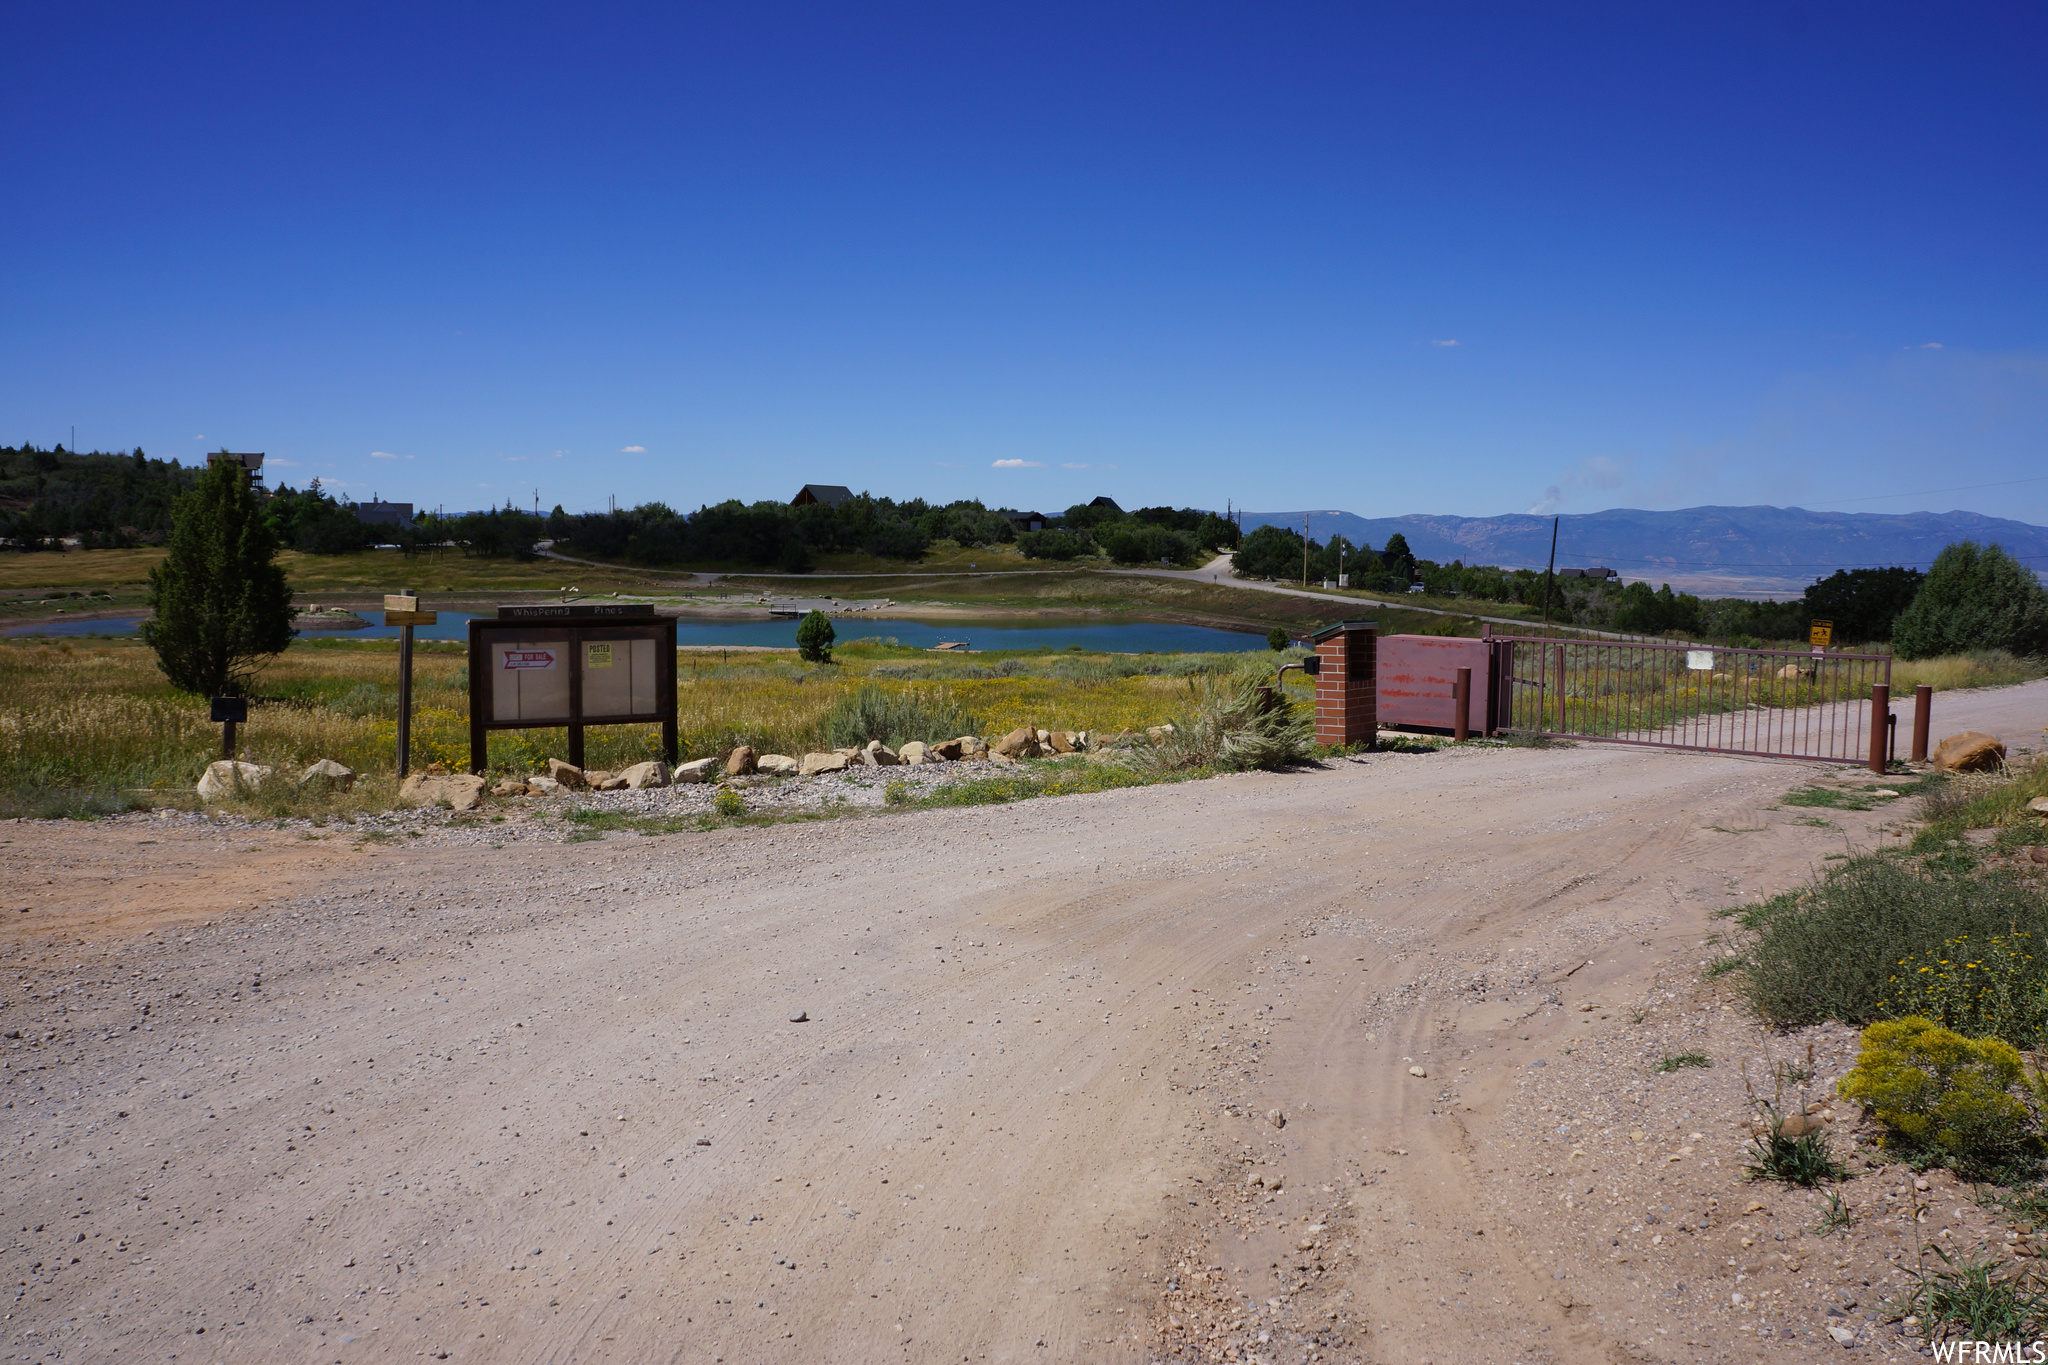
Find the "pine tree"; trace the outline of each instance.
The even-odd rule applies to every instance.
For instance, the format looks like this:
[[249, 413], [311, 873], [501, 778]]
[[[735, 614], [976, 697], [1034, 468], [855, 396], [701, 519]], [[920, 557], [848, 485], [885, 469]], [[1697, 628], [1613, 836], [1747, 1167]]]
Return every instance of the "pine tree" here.
[[831, 662], [830, 648], [837, 636], [830, 619], [821, 611], [812, 610], [799, 623], [796, 638], [801, 658], [811, 662]]
[[151, 572], [148, 601], [155, 618], [142, 627], [143, 639], [156, 651], [161, 669], [176, 688], [203, 696], [246, 696], [258, 659], [284, 651], [293, 636], [291, 594], [282, 569], [273, 562], [279, 547], [241, 465], [228, 459], [212, 462], [175, 504], [166, 558]]

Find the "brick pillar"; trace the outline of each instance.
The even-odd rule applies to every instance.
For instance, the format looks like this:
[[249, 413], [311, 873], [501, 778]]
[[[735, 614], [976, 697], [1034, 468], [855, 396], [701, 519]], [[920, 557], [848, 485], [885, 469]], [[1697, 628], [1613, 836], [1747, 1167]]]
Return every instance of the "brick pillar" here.
[[1353, 621], [1328, 627], [1312, 636], [1320, 660], [1316, 691], [1315, 742], [1339, 747], [1376, 741], [1376, 623]]

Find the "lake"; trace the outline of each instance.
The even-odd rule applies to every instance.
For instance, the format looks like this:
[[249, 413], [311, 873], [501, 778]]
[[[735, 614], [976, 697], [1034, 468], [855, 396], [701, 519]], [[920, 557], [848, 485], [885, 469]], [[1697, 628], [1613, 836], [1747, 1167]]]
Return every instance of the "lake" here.
[[[901, 645], [927, 648], [943, 641], [966, 641], [973, 650], [1062, 649], [1077, 645], [1095, 652], [1246, 652], [1268, 648], [1264, 634], [1166, 622], [1070, 623], [1010, 627], [978, 622], [931, 623], [925, 621], [861, 616], [833, 619], [839, 645], [865, 639], [892, 638]], [[684, 617], [678, 621], [678, 643], [683, 645], [795, 647], [796, 619], [718, 621]], [[134, 634], [142, 617], [46, 622], [7, 630], [9, 636], [75, 637]], [[436, 626], [414, 628], [417, 639], [465, 640], [467, 622], [479, 613], [442, 612]], [[301, 640], [397, 638], [397, 627], [373, 626], [359, 630], [302, 632]]]

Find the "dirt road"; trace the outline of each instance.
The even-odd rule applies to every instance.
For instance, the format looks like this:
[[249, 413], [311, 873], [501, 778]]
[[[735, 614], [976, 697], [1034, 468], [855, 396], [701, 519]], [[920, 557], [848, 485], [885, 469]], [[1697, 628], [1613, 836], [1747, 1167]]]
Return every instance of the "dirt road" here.
[[[434, 835], [393, 846], [151, 817], [0, 828], [4, 1054], [5, 1356], [27, 1360], [938, 1361], [1760, 1359], [1758, 1338], [1704, 1277], [1739, 1273], [1704, 1230], [1690, 1271], [1623, 1255], [1622, 1229], [1570, 1220], [1690, 1171], [1724, 1196], [1740, 1157], [1727, 1069], [1648, 1079], [1641, 1058], [1684, 1038], [1710, 1050], [1755, 1042], [1697, 981], [1714, 911], [1791, 883], [1888, 817], [1772, 808], [1813, 766], [1585, 747], [1375, 755], [1310, 774], [1261, 775], [1021, 804], [693, 835], [484, 850]], [[1610, 1102], [1616, 1156], [1598, 1198], [1555, 1186], [1596, 1140], [1551, 1132]], [[1652, 1166], [1621, 1134], [1631, 1122], [1689, 1146]]]

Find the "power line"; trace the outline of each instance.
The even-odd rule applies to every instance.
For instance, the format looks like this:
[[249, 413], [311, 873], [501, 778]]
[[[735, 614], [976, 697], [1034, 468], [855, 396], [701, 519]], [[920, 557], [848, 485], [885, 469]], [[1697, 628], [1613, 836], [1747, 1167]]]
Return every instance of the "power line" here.
[[2048, 482], [2048, 476], [2035, 476], [2022, 479], [1940, 489], [1872, 496], [1815, 504], [1813, 508], [1832, 507], [1902, 497], [1918, 497], [1944, 493], [2002, 487], [2041, 482]]

